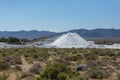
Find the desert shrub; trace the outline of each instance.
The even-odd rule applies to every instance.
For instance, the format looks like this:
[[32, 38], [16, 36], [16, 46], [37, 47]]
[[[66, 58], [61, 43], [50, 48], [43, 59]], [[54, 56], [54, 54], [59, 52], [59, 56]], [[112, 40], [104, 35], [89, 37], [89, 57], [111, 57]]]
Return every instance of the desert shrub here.
[[28, 57], [30, 55], [26, 53], [25, 52], [24, 57]]
[[101, 61], [90, 61], [92, 62], [88, 62], [87, 66], [90, 68], [94, 68], [104, 66], [108, 63]]
[[62, 72], [60, 73], [59, 73], [57, 77], [58, 77], [58, 80], [66, 80], [67, 76], [67, 74], [63, 72]]
[[51, 78], [49, 79], [56, 79], [58, 74], [58, 71], [56, 69], [52, 68], [48, 69], [46, 69], [43, 74], [42, 77], [46, 77], [47, 79]]
[[48, 80], [48, 79], [40, 77], [38, 77], [37, 80]]
[[48, 50], [43, 48], [25, 48], [23, 53], [23, 51], [22, 50], [23, 55], [27, 58], [30, 58], [36, 60], [40, 58], [42, 58], [42, 60], [45, 60], [49, 58]]
[[43, 60], [47, 60], [49, 58], [49, 54], [46, 52], [43, 51], [41, 52], [36, 53], [31, 57], [36, 60], [41, 58]]
[[68, 60], [62, 59], [54, 59], [53, 63], [55, 64], [58, 63], [62, 63], [68, 65], [70, 65], [70, 62]]
[[15, 64], [22, 64], [22, 60], [20, 58], [15, 60]]
[[0, 80], [7, 80], [7, 76], [5, 75], [1, 76], [0, 75]]
[[80, 76], [79, 78], [78, 76], [79, 80], [90, 80], [88, 78], [84, 76]]
[[57, 52], [58, 55], [61, 55], [67, 53], [62, 49], [58, 49]]
[[72, 50], [68, 50], [73, 54], [77, 54], [79, 52], [78, 49], [74, 48], [70, 49]]
[[35, 59], [39, 57], [36, 53], [33, 57], [35, 58]]
[[120, 51], [118, 51], [118, 56], [120, 59]]
[[16, 65], [14, 69], [18, 71], [22, 71], [21, 67], [17, 65]]
[[66, 55], [65, 60], [70, 61], [77, 61], [84, 58], [82, 56], [81, 54], [75, 54], [77, 55], [73, 55], [67, 56]]
[[2, 56], [5, 57], [8, 55], [6, 53], [2, 53]]
[[112, 60], [109, 58], [111, 57], [105, 56], [101, 58], [101, 63], [102, 61], [103, 66], [107, 66], [108, 64], [111, 65]]
[[[10, 64], [14, 65], [15, 64], [22, 64], [21, 57], [21, 55], [17, 54], [12, 54], [12, 55], [5, 57], [4, 60]], [[15, 53], [15, 52], [14, 51], [14, 53]]]
[[85, 52], [84, 57], [89, 61], [97, 60], [98, 56], [92, 53], [86, 53]]
[[89, 80], [87, 76], [83, 74], [78, 74], [80, 75], [69, 77], [65, 80]]
[[34, 55], [33, 56], [34, 60], [39, 61], [43, 61], [47, 58], [44, 56], [44, 57], [37, 54], [36, 54]]
[[33, 64], [33, 62], [34, 60], [29, 57], [25, 58], [25, 59], [29, 64]]
[[32, 73], [39, 75], [41, 70], [41, 68], [40, 64], [34, 64], [33, 66], [29, 71]]
[[118, 76], [118, 80], [120, 80], [120, 73], [118, 73], [117, 76]]
[[101, 79], [106, 78], [110, 76], [110, 73], [105, 70], [99, 69], [95, 68], [97, 69], [94, 68], [89, 70], [88, 71], [87, 73], [90, 78], [97, 79]]
[[44, 70], [42, 75], [40, 76], [43, 78], [44, 78], [52, 80], [67, 80], [68, 76], [69, 78], [74, 77], [78, 77], [79, 73], [71, 71], [71, 69], [64, 63], [57, 63], [52, 65], [46, 66], [48, 67]]
[[79, 75], [81, 76], [77, 76], [67, 77], [66, 80], [89, 80], [88, 77], [87, 77], [83, 75]]
[[5, 61], [0, 61], [0, 71], [7, 69], [10, 67], [8, 63]]
[[23, 72], [21, 76], [21, 79], [29, 77], [34, 77], [31, 73], [27, 72]]
[[117, 56], [116, 52], [113, 50], [107, 50], [106, 55], [111, 56], [109, 57], [116, 56]]
[[66, 64], [59, 63], [57, 64], [56, 64], [49, 66], [46, 68], [41, 76], [44, 78], [51, 79], [51, 80], [54, 79], [58, 79], [58, 76], [61, 72], [68, 73], [70, 72], [70, 70], [67, 66]]

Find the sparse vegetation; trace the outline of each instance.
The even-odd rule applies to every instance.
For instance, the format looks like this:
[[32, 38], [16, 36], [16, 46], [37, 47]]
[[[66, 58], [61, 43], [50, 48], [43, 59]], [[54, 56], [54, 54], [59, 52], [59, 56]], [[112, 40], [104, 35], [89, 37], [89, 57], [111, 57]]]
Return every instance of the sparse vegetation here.
[[[116, 78], [120, 79], [120, 75], [118, 73], [120, 70], [120, 50], [110, 49], [79, 49], [73, 48], [69, 49], [63, 48], [59, 49], [51, 48], [28, 48], [14, 49], [10, 48], [12, 49], [0, 49], [0, 74], [3, 75], [3, 73], [8, 75], [7, 77], [5, 76], [0, 76], [0, 80], [6, 80], [12, 76], [18, 76], [14, 79], [19, 80], [60, 80], [82, 80], [97, 79], [95, 80], [104, 79], [109, 80], [110, 77], [112, 77], [113, 73], [116, 73]], [[78, 65], [85, 65], [85, 69], [83, 70], [77, 70]], [[11, 73], [12, 71], [14, 74], [14, 75]]]
[[117, 76], [118, 76], [118, 80], [120, 80], [120, 73], [118, 73]]
[[0, 61], [0, 71], [1, 71], [5, 70], [9, 68], [9, 64], [8, 63], [4, 61]]
[[110, 75], [110, 73], [105, 70], [103, 70], [99, 68], [97, 69], [94, 68], [89, 70], [88, 71], [87, 73], [89, 77], [95, 79], [101, 79], [108, 78]]
[[0, 80], [7, 80], [7, 76], [5, 75], [1, 76], [0, 75]]
[[41, 68], [40, 64], [34, 64], [33, 66], [29, 71], [32, 73], [39, 75], [41, 70]]

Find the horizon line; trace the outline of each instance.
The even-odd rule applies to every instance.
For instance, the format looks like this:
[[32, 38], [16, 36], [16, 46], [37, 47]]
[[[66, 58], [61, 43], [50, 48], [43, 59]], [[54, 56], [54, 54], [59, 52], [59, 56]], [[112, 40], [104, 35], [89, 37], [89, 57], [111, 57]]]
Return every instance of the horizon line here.
[[[57, 31], [53, 31], [47, 30], [42, 30], [33, 29], [29, 30], [0, 30], [0, 32], [13, 32], [26, 31], [44, 31], [55, 32], [59, 32]], [[103, 29], [109, 29], [120, 30], [117, 28], [96, 28], [92, 29], [82, 28], [78, 28], [76, 29], [72, 29], [63, 31], [59, 31], [60, 32], [70, 31], [73, 30], [78, 30], [80, 29], [83, 30], [81, 29], [86, 30], [90, 30]]]

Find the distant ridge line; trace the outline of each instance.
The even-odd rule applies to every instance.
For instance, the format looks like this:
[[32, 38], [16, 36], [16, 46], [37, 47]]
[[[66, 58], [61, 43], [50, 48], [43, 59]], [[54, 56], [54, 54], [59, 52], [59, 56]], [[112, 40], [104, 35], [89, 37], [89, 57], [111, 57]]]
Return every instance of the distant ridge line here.
[[23, 30], [19, 31], [0, 31], [0, 39], [2, 37], [6, 37], [4, 38], [9, 37], [14, 37], [28, 39], [33, 39], [37, 38], [35, 39], [45, 37], [50, 37], [58, 35], [62, 35], [62, 34], [70, 32], [74, 32], [85, 38], [120, 38], [120, 29], [107, 29], [99, 28], [97, 29], [90, 29], [92, 30], [84, 29], [75, 29], [63, 32], [58, 32], [60, 33], [56, 32], [44, 31], [33, 30], [27, 31]]

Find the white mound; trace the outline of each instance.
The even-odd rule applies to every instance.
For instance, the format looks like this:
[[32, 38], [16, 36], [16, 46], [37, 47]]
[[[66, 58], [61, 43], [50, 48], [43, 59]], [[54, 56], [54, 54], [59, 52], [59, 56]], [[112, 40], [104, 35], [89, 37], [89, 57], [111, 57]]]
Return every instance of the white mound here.
[[4, 48], [8, 46], [8, 44], [3, 42], [0, 42], [0, 48]]
[[115, 44], [111, 45], [105, 45], [105, 48], [114, 49], [120, 49], [120, 44]]
[[9, 44], [2, 42], [0, 42], [0, 48], [22, 48], [22, 45], [13, 44]]
[[80, 48], [84, 48], [88, 46], [89, 44], [87, 41], [77, 34], [75, 33], [66, 33], [68, 34], [63, 34], [62, 36], [52, 43], [51, 44], [51, 45], [56, 46], [60, 48], [73, 48], [71, 47]]

